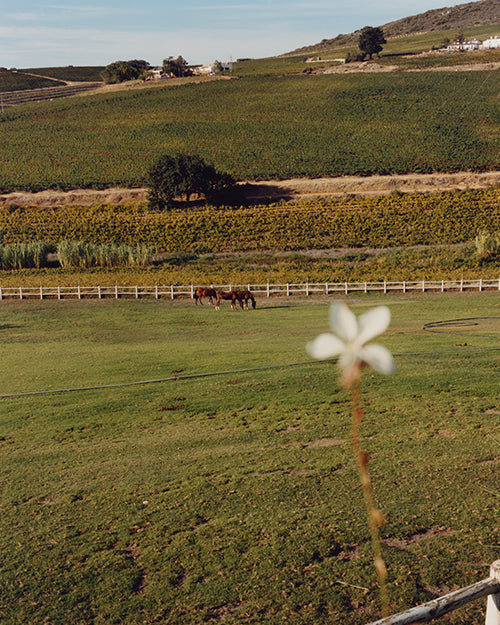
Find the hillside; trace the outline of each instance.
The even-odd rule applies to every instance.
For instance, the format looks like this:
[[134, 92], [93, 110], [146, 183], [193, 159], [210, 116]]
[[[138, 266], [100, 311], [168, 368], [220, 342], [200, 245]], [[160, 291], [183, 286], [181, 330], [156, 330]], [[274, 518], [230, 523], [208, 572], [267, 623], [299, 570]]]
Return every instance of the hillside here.
[[[471, 2], [451, 7], [446, 7], [430, 10], [426, 12], [380, 25], [387, 39], [392, 38], [412, 35], [417, 33], [447, 30], [463, 30], [479, 26], [495, 25], [500, 23], [500, 2], [496, 0], [482, 0], [475, 2]], [[357, 44], [361, 29], [349, 34], [341, 34], [331, 39], [323, 39], [320, 43], [298, 49], [292, 53], [298, 53], [311, 51], [334, 46], [353, 45]]]

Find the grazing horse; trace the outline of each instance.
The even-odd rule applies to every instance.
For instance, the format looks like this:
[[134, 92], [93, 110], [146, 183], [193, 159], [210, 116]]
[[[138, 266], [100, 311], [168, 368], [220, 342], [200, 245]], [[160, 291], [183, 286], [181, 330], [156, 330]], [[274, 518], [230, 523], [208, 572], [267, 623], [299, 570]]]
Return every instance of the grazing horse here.
[[236, 302], [239, 301], [241, 307], [243, 310], [243, 301], [237, 298], [237, 293], [234, 291], [224, 292], [220, 291], [217, 294], [215, 309], [218, 310], [220, 309], [220, 302], [223, 300], [231, 300], [231, 309], [236, 311]]
[[213, 305], [213, 298], [217, 298], [217, 292], [212, 288], [197, 288], [194, 295], [195, 303], [196, 304], [200, 303], [200, 305], [203, 305], [202, 298], [205, 297], [209, 297], [209, 303]]
[[248, 290], [243, 290], [245, 291], [236, 291], [236, 296], [238, 300], [242, 306], [243, 308], [243, 302], [246, 309], [248, 309], [248, 302], [251, 301], [252, 303], [252, 308], [255, 309], [256, 307], [256, 303], [254, 295]]

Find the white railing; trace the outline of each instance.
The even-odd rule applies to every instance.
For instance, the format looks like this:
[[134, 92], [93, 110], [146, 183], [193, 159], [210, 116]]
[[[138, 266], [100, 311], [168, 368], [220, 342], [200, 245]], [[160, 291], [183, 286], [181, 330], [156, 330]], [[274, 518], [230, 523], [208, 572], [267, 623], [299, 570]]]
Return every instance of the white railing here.
[[485, 625], [500, 625], [500, 560], [493, 563], [490, 570], [490, 577], [467, 587], [463, 588], [401, 613], [387, 617], [372, 623], [369, 625], [408, 625], [414, 623], [428, 622], [479, 598], [488, 596]]
[[[276, 296], [345, 294], [358, 292], [367, 293], [393, 293], [462, 291], [483, 291], [500, 290], [500, 279], [491, 279], [423, 281], [406, 281], [360, 282], [350, 283], [344, 282], [267, 284], [235, 284], [211, 285], [217, 290], [225, 291], [234, 290], [250, 290], [254, 295], [267, 297]], [[147, 297], [175, 299], [181, 297], [193, 298], [196, 285], [184, 286], [174, 285], [162, 286], [158, 285], [152, 286], [79, 286], [0, 287], [0, 300], [11, 299], [39, 299], [128, 298], [143, 298]]]

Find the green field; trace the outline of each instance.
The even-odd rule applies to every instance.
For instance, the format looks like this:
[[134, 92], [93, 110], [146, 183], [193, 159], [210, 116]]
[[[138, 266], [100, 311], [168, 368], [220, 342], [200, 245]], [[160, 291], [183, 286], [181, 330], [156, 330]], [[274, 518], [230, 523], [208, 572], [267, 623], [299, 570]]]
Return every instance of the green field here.
[[169, 86], [66, 99], [15, 107], [0, 114], [2, 128], [0, 190], [125, 186], [143, 185], [148, 167], [161, 152], [182, 150], [198, 154], [221, 170], [229, 172], [239, 179], [279, 178], [445, 171], [480, 171], [500, 169], [500, 147], [497, 71], [476, 71], [472, 72], [401, 72], [386, 74], [252, 76], [176, 87]]
[[[185, 301], [1, 302], [0, 309], [2, 376], [0, 394], [125, 384], [139, 381], [179, 378], [150, 384], [0, 398], [1, 552], [0, 622], [59, 625], [181, 623], [366, 623], [378, 616], [378, 599], [360, 490], [349, 443], [349, 395], [339, 387], [336, 368], [330, 363], [309, 363], [304, 345], [327, 327], [329, 297], [304, 299], [258, 299], [256, 310], [232, 313], [227, 305], [220, 312]], [[498, 390], [500, 300], [496, 293], [348, 297], [356, 314], [380, 302], [389, 305], [394, 320], [380, 341], [394, 352], [398, 370], [392, 378], [366, 373], [363, 383], [365, 415], [363, 429], [377, 500], [387, 520], [383, 535], [392, 609], [400, 610], [487, 577], [490, 563], [498, 558], [498, 461], [500, 444]], [[484, 599], [455, 612], [447, 623], [477, 625], [484, 623]], [[424, 332], [425, 323], [467, 319], [438, 327], [439, 333]]]

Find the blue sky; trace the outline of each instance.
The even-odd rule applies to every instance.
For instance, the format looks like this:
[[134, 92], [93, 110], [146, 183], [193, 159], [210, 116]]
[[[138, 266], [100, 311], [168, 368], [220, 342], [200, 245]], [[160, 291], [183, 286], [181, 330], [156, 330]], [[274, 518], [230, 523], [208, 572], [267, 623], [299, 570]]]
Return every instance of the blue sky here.
[[0, 66], [21, 68], [75, 65], [105, 65], [118, 60], [143, 59], [154, 65], [160, 65], [165, 57], [182, 55], [190, 64], [209, 63], [215, 60], [226, 61], [243, 57], [261, 58], [280, 54], [333, 37], [340, 33], [348, 33], [367, 25], [378, 26], [393, 20], [444, 6], [437, 0], [360, 0], [349, 2], [342, 0], [211, 0], [147, 0], [132, 2], [128, 0], [49, 0], [0, 0]]

